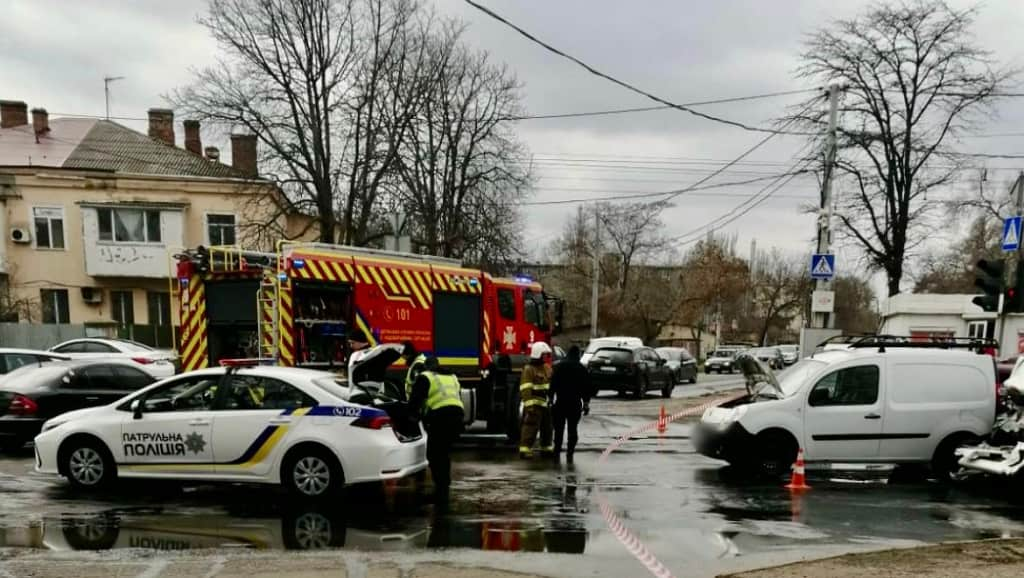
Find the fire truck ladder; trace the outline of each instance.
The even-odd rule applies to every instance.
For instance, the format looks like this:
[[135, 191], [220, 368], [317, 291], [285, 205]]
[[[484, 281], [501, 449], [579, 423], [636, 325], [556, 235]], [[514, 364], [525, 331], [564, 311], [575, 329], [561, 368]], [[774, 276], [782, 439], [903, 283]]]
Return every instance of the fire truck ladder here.
[[258, 290], [257, 301], [258, 334], [259, 344], [259, 359], [276, 359], [278, 352], [278, 295], [279, 285], [274, 269], [269, 268], [264, 270]]

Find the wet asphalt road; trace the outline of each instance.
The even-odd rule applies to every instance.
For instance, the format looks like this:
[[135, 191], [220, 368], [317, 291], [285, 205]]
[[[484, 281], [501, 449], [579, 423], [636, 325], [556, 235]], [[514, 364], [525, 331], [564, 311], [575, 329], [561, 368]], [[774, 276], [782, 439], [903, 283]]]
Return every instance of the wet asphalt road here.
[[[949, 488], [923, 480], [889, 484], [887, 471], [811, 472], [812, 491], [795, 498], [776, 484], [754, 483], [740, 478], [719, 463], [695, 454], [688, 440], [689, 423], [673, 423], [665, 435], [629, 441], [604, 464], [598, 464], [599, 453], [621, 432], [655, 418], [663, 399], [652, 395], [641, 401], [604, 395], [592, 403], [592, 414], [581, 424], [581, 446], [574, 467], [540, 460], [520, 461], [511, 449], [466, 447], [457, 453], [452, 499], [447, 513], [441, 513], [410, 479], [393, 486], [354, 488], [339, 505], [311, 507], [288, 503], [277, 490], [239, 486], [182, 487], [166, 484], [123, 484], [111, 494], [84, 496], [72, 494], [62, 481], [31, 473], [31, 452], [0, 458], [0, 547], [56, 550], [141, 548], [157, 550], [187, 550], [204, 548], [305, 549], [342, 548], [369, 552], [386, 551], [397, 560], [435, 558], [556, 576], [644, 576], [644, 571], [608, 529], [596, 503], [599, 490], [631, 531], [678, 576], [703, 576], [853, 550], [981, 538], [1024, 536], [1024, 509], [1002, 498], [1008, 491], [985, 486]], [[702, 375], [699, 385], [679, 387], [673, 397], [704, 395], [739, 385], [735, 377]]]

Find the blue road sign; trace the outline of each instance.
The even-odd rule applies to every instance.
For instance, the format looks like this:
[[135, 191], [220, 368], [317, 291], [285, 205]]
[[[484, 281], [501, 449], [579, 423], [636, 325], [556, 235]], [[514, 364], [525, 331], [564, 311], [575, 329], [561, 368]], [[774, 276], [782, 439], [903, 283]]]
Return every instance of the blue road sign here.
[[1015, 251], [1019, 249], [1020, 243], [1022, 220], [1021, 216], [1007, 217], [1004, 221], [1003, 231], [1001, 241], [1001, 246], [1004, 251]]
[[813, 254], [811, 259], [810, 270], [810, 275], [812, 279], [830, 280], [835, 274], [835, 256], [832, 254]]

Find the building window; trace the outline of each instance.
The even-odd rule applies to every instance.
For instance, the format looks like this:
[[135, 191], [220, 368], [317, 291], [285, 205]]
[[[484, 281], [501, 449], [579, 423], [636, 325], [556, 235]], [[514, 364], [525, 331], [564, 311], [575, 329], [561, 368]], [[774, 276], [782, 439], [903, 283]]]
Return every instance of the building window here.
[[148, 312], [148, 321], [150, 325], [165, 326], [171, 325], [170, 306], [170, 295], [165, 292], [150, 292], [147, 294]]
[[973, 321], [968, 323], [968, 337], [973, 338], [982, 339], [986, 338], [988, 322], [983, 320], [984, 321]]
[[160, 210], [129, 209], [125, 208], [97, 208], [99, 231], [99, 240], [104, 241], [139, 243], [161, 243]]
[[134, 306], [133, 291], [128, 291], [111, 291], [112, 318], [119, 326], [124, 327], [134, 325]]
[[35, 230], [35, 242], [37, 248], [56, 249], [65, 249], [63, 208], [34, 207], [32, 210]]
[[213, 246], [226, 245], [234, 245], [236, 242], [236, 220], [234, 215], [228, 214], [209, 214], [207, 217], [207, 223], [208, 243]]
[[42, 289], [40, 291], [42, 314], [42, 322], [48, 324], [65, 324], [70, 323], [68, 291], [65, 289]]

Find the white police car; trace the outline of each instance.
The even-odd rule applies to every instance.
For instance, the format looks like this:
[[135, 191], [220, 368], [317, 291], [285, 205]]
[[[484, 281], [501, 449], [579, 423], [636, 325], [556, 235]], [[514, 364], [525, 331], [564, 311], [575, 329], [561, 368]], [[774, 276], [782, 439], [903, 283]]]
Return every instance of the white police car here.
[[[332, 374], [304, 369], [256, 366], [206, 369], [169, 378], [106, 406], [70, 412], [49, 420], [35, 439], [36, 471], [64, 475], [76, 488], [97, 488], [117, 478], [151, 478], [281, 484], [298, 495], [313, 498], [327, 495], [346, 484], [400, 478], [426, 468], [425, 441], [418, 424], [404, 418], [404, 404], [382, 394], [344, 385]], [[382, 366], [388, 359], [377, 358]]]

